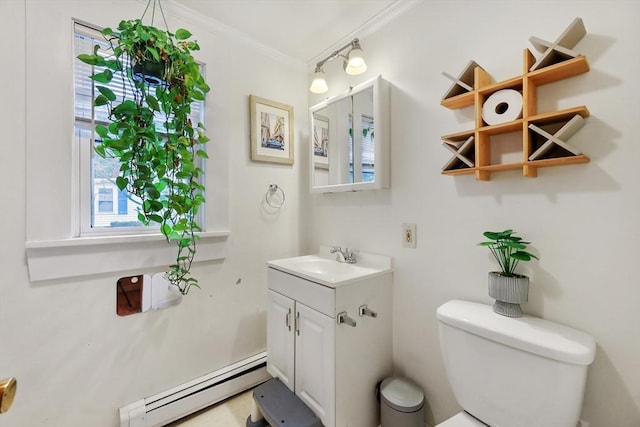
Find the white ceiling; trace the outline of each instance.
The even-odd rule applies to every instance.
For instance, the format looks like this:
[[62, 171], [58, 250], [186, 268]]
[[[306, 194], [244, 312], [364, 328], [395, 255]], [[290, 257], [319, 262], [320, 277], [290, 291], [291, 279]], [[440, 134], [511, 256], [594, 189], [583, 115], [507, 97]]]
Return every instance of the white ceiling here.
[[347, 43], [353, 37], [362, 36], [356, 32], [373, 21], [379, 21], [382, 15], [389, 14], [396, 4], [403, 3], [407, 0], [175, 0], [173, 1], [247, 35], [250, 38], [304, 63], [310, 63], [329, 50], [335, 50], [338, 43]]

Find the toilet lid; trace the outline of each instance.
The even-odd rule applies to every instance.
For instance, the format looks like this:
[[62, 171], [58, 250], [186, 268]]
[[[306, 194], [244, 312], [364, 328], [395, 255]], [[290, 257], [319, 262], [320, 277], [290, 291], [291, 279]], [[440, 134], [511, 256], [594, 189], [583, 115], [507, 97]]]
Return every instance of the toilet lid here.
[[463, 411], [451, 418], [436, 426], [437, 427], [486, 427], [487, 425], [483, 423], [466, 412]]

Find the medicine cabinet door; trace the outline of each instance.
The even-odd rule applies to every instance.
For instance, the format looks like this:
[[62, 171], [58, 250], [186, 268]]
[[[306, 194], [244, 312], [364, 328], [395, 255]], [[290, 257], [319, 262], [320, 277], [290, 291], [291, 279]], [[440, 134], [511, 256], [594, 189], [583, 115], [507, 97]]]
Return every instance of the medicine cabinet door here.
[[346, 94], [331, 98], [310, 108], [311, 138], [311, 192], [322, 193], [387, 188], [389, 183], [389, 84], [379, 76], [353, 88]]

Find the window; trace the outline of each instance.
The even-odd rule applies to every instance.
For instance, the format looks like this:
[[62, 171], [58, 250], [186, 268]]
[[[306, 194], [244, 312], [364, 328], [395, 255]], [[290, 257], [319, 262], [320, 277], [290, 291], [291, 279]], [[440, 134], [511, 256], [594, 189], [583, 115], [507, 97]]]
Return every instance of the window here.
[[[104, 124], [109, 122], [106, 107], [95, 107], [93, 103], [97, 90], [94, 82], [89, 76], [100, 71], [100, 67], [94, 67], [80, 61], [75, 57], [82, 53], [93, 53], [95, 45], [101, 46], [98, 52], [108, 56], [108, 44], [98, 30], [87, 25], [76, 22], [74, 26], [74, 121], [75, 136], [74, 141], [78, 148], [80, 169], [78, 175], [79, 235], [90, 235], [96, 233], [123, 233], [157, 232], [157, 227], [150, 229], [141, 225], [137, 219], [140, 202], [136, 197], [126, 192], [120, 192], [115, 182], [119, 172], [119, 164], [115, 159], [103, 159], [94, 152], [93, 145], [100, 142], [94, 132], [96, 124]], [[204, 122], [204, 102], [194, 102], [190, 111], [193, 123]], [[118, 79], [114, 78], [112, 82], [106, 85], [121, 99], [125, 96]], [[198, 223], [204, 228], [203, 208], [199, 213]], [[163, 129], [162, 120], [158, 117], [157, 128]]]
[[119, 191], [118, 194], [118, 214], [121, 215], [127, 215], [128, 213], [128, 193], [125, 191]]
[[[25, 224], [25, 245], [29, 279], [33, 283], [80, 276], [87, 283], [92, 284], [104, 274], [129, 270], [161, 271], [176, 260], [173, 248], [157, 230], [135, 229], [129, 225], [118, 227], [91, 227], [92, 210], [98, 211], [93, 201], [101, 187], [90, 182], [92, 162], [90, 160], [93, 125], [90, 117], [77, 114], [81, 105], [90, 106], [90, 98], [83, 104], [72, 88], [74, 75], [90, 83], [85, 72], [73, 73], [82, 63], [74, 61], [74, 41], [85, 41], [73, 33], [87, 37], [85, 26], [77, 26], [73, 16], [94, 15], [95, 3], [88, 2], [38, 2], [40, 7], [29, 7], [25, 24], [26, 33], [55, 35], [54, 40], [38, 37], [28, 37], [21, 42], [28, 53], [29, 71], [23, 80], [27, 87], [24, 109], [25, 121], [32, 124], [25, 129], [25, 160], [28, 166], [25, 172], [26, 209]], [[211, 158], [205, 163], [207, 175], [202, 177], [208, 181], [206, 211], [207, 229], [200, 234], [197, 257], [198, 262], [225, 259], [229, 250], [229, 141], [219, 136], [206, 146]], [[216, 82], [217, 96], [208, 96], [206, 108], [214, 105], [223, 112], [215, 118], [222, 123], [230, 115], [222, 108], [233, 78], [225, 72], [209, 70], [209, 79]], [[224, 49], [203, 49], [198, 55], [209, 63], [224, 61]], [[58, 37], [67, 35], [70, 49], [52, 49], [52, 42], [58, 45]], [[126, 215], [120, 215], [119, 194], [114, 191], [114, 222]], [[85, 219], [88, 231], [80, 232], [81, 205]], [[219, 126], [210, 126], [209, 135], [224, 134]], [[206, 32], [204, 24], [193, 24], [196, 32]], [[136, 212], [135, 204], [128, 199], [128, 213]], [[102, 37], [92, 30], [93, 38], [102, 42]], [[113, 14], [106, 14], [103, 19], [112, 21]], [[208, 110], [207, 119], [212, 122], [213, 116]], [[93, 42], [86, 42], [86, 48], [90, 49]]]
[[113, 213], [113, 188], [98, 188], [98, 213]]

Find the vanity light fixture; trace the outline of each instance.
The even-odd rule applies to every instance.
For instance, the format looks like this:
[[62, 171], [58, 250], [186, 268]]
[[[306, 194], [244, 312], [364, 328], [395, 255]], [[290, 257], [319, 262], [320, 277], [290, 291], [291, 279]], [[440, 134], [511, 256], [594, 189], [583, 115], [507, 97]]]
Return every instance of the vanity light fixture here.
[[312, 82], [310, 89], [311, 92], [321, 94], [319, 93], [324, 93], [328, 91], [328, 86], [325, 79], [324, 74], [322, 67], [317, 66], [315, 70]]
[[[328, 91], [328, 87], [324, 75], [323, 65], [328, 62], [339, 57], [343, 57], [343, 67], [346, 73], [352, 75], [356, 75], [364, 73], [367, 69], [364, 59], [362, 49], [358, 38], [354, 38], [351, 42], [335, 51], [325, 58], [317, 62], [311, 86], [310, 91], [314, 93], [324, 93]], [[350, 50], [346, 55], [342, 54], [345, 50]]]
[[357, 38], [352, 41], [353, 46], [352, 50], [348, 53], [348, 61], [344, 61], [343, 65], [346, 73], [352, 75], [358, 75], [364, 73], [367, 69], [367, 67], [364, 58], [362, 49]]

